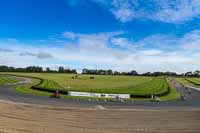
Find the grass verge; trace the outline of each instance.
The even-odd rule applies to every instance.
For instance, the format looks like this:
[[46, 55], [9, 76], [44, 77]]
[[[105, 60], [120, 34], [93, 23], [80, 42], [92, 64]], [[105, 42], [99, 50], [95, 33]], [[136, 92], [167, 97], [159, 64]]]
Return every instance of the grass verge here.
[[179, 100], [181, 98], [181, 94], [178, 92], [177, 91], [174, 86], [173, 87], [170, 83], [170, 81], [167, 81], [170, 88], [170, 92], [166, 95], [159, 98], [163, 101], [175, 100]]

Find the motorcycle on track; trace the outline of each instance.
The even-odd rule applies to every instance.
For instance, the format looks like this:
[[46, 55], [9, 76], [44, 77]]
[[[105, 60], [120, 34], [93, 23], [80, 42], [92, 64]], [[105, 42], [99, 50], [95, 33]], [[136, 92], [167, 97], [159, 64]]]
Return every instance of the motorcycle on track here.
[[54, 92], [50, 97], [51, 98], [61, 98], [61, 96], [58, 90]]

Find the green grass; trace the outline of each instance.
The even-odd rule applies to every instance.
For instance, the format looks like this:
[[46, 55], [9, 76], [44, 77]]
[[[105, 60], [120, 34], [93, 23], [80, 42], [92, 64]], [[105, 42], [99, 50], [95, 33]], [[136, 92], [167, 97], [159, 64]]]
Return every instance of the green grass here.
[[116, 94], [122, 93], [135, 94], [139, 95], [154, 94], [162, 93], [162, 92], [166, 91], [167, 87], [168, 87], [167, 83], [163, 77], [159, 77], [153, 78], [155, 77], [134, 76], [101, 76], [99, 75], [95, 76], [95, 79], [90, 79], [90, 75], [80, 75], [78, 79], [72, 79], [72, 77], [76, 75], [72, 74], [61, 74], [41, 73], [11, 73], [13, 74], [27, 76], [39, 77], [40, 78], [45, 79], [43, 84], [39, 87], [49, 88], [57, 90], [58, 88], [73, 91], [93, 92], [100, 93], [118, 93]]
[[95, 76], [95, 79], [90, 79], [90, 76], [92, 75], [82, 75], [77, 79], [72, 79], [72, 77], [76, 75], [72, 74], [60, 74], [54, 73], [56, 74], [46, 73], [12, 73], [12, 74], [28, 76], [37, 77], [44, 79], [46, 79], [57, 82], [60, 86], [64, 88], [70, 86], [70, 89], [68, 90], [73, 90], [80, 89], [78, 90], [91, 89], [109, 89], [107, 88], [113, 89], [118, 88], [116, 89], [123, 88], [129, 88], [148, 81], [152, 80], [152, 78], [148, 77], [144, 77], [120, 76]]
[[[17, 92], [22, 93], [33, 95], [33, 94], [36, 95], [42, 96], [49, 97], [53, 94], [51, 93], [42, 91], [36, 90], [31, 89], [30, 87], [35, 84], [33, 83], [30, 84], [18, 86], [12, 89], [15, 89]], [[61, 95], [61, 98], [79, 99], [83, 100], [87, 100], [89, 99], [93, 100], [97, 100], [104, 101], [102, 100], [112, 101], [116, 101], [116, 99], [114, 98], [101, 98], [89, 97], [73, 96], [65, 95]], [[151, 100], [148, 98], [133, 98], [135, 99], [129, 98], [131, 99], [124, 99], [127, 101], [135, 100], [139, 101], [144, 100]], [[34, 79], [33, 82], [37, 83], [38, 81]]]
[[169, 82], [168, 80], [168, 84], [170, 88], [170, 93], [164, 96], [163, 96], [159, 98], [163, 101], [175, 100], [179, 100], [181, 98], [181, 94], [177, 92], [175, 88], [169, 83]]
[[[167, 90], [168, 86], [168, 84], [164, 77], [155, 77], [133, 76], [95, 76], [95, 79], [90, 79], [90, 75], [80, 75], [78, 79], [72, 79], [72, 76], [76, 76], [73, 74], [63, 74], [41, 73], [9, 73], [23, 76], [27, 76], [38, 77], [44, 79], [44, 80], [43, 84], [39, 86], [41, 87], [48, 88], [57, 90], [58, 88], [60, 89], [64, 89], [76, 91], [94, 92], [111, 93], [125, 93], [141, 95], [148, 94], [158, 94], [163, 92]], [[33, 94], [47, 96], [51, 95], [53, 93], [44, 92], [30, 89], [31, 85], [36, 85], [39, 81], [40, 80], [33, 79], [33, 83], [21, 86], [16, 87], [15, 90], [19, 92], [30, 94], [30, 93]], [[168, 95], [160, 97], [162, 101], [163, 100], [168, 100], [179, 99], [179, 95], [180, 96], [172, 86], [170, 86], [170, 92]], [[85, 99], [87, 97], [80, 97], [66, 96], [62, 95], [62, 97], [67, 98], [81, 98]], [[150, 100], [148, 99], [143, 99], [138, 98], [135, 100]], [[70, 88], [65, 88], [66, 86], [70, 86]], [[95, 99], [97, 98], [93, 98], [91, 99]]]
[[[22, 93], [29, 94], [33, 94], [42, 96], [46, 96], [48, 97], [53, 94], [52, 93], [46, 92], [30, 89], [31, 86], [36, 84], [40, 81], [39, 80], [33, 79], [31, 84], [24, 85], [18, 86], [14, 88], [17, 92]], [[163, 101], [176, 100], [180, 99], [180, 93], [178, 93], [174, 87], [170, 85], [170, 93], [167, 95], [161, 97], [159, 98]], [[85, 97], [75, 96], [61, 95], [61, 98], [79, 99], [83, 99], [82, 100], [86, 99], [99, 100], [103, 100], [114, 101], [117, 99], [108, 98], [110, 99], [106, 98], [97, 98]], [[137, 100], [135, 101], [147, 100], [147, 101], [151, 99], [149, 98], [131, 98], [129, 99], [125, 99], [126, 101]]]
[[192, 82], [196, 85], [200, 85], [200, 78], [188, 78], [186, 79]]
[[[177, 78], [175, 79], [181, 83], [181, 84], [186, 85], [197, 87], [200, 87], [200, 85], [196, 85], [199, 84], [200, 84], [200, 78]], [[191, 82], [190, 83], [190, 81], [191, 81]], [[193, 83], [192, 84], [192, 82], [193, 82]]]
[[[111, 93], [120, 94], [118, 93], [125, 94], [134, 94], [141, 95], [152, 94], [152, 93], [156, 94], [161, 93], [167, 90], [167, 84], [164, 78], [163, 77], [153, 78], [146, 79], [143, 77], [127, 77], [133, 80], [129, 82], [134, 82], [133, 84], [129, 86], [123, 85], [118, 86], [109, 88], [110, 85], [106, 86], [105, 83], [103, 88], [102, 86], [101, 90], [99, 87], [93, 88], [71, 88], [67, 90], [76, 91], [90, 92], [103, 93]], [[117, 78], [121, 78], [120, 76]], [[116, 83], [111, 83], [114, 84]], [[107, 80], [109, 80], [108, 78]]]
[[17, 83], [17, 79], [16, 79], [13, 77], [11, 77], [0, 75], [0, 85], [10, 84], [13, 83]]
[[188, 81], [184, 78], [176, 78], [177, 81], [184, 85], [191, 85], [192, 83]]
[[39, 87], [43, 88], [54, 89], [52, 90], [62, 89], [62, 86], [61, 86], [56, 82], [52, 80], [44, 79], [42, 84], [40, 85], [39, 86]]
[[162, 93], [166, 91], [167, 91], [168, 85], [166, 79], [163, 77], [157, 77], [153, 78], [151, 81], [141, 84], [140, 84], [132, 88], [131, 87], [129, 91], [131, 95], [132, 94], [136, 94], [138, 95], [143, 94], [141, 95], [156, 94]]
[[[109, 84], [106, 87], [106, 84], [103, 84], [104, 87], [101, 87], [101, 88], [96, 85], [96, 87], [91, 87], [91, 88], [87, 86], [86, 88], [81, 88], [83, 87], [77, 88], [72, 87], [68, 88], [65, 88], [64, 89], [71, 91], [79, 91], [86, 92], [105, 93], [113, 93], [120, 94], [118, 93], [125, 94], [133, 94], [140, 95], [157, 94], [162, 93], [166, 91], [168, 86], [167, 83], [163, 77], [153, 78], [146, 79], [143, 77], [127, 77], [132, 79], [133, 84], [129, 86], [127, 85], [121, 85], [121, 83], [118, 87], [115, 82], [111, 83], [111, 85]], [[54, 81], [52, 80], [44, 80], [44, 82], [40, 87], [53, 89], [57, 90], [58, 89], [62, 89], [64, 88]], [[115, 88], [113, 87], [109, 88], [112, 85], [112, 86], [116, 86]], [[118, 76], [118, 78], [120, 78], [121, 79], [123, 77]], [[106, 79], [105, 81], [109, 80], [110, 79]], [[101, 78], [100, 75], [98, 78]], [[94, 81], [93, 81], [94, 83], [96, 82]], [[76, 83], [79, 84], [79, 82]], [[99, 79], [101, 80], [103, 79]]]
[[44, 96], [50, 96], [51, 94], [51, 93], [40, 91], [31, 89], [31, 86], [38, 84], [40, 81], [41, 80], [33, 79], [32, 78], [32, 83], [31, 83], [24, 85], [16, 86], [14, 89], [18, 92], [28, 94], [32, 94]]

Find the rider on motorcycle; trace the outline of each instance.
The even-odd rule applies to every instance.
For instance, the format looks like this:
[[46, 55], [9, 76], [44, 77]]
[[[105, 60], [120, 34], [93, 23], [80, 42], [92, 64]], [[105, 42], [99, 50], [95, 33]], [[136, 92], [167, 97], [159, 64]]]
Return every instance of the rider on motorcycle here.
[[59, 98], [60, 96], [59, 90], [56, 90], [53, 95], [54, 97]]

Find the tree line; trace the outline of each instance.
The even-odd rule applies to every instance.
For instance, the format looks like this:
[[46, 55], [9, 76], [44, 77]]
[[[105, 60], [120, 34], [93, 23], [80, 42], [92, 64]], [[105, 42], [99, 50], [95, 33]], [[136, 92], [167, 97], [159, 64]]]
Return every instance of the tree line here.
[[135, 70], [128, 72], [121, 72], [115, 71], [108, 69], [110, 70], [105, 70], [101, 69], [97, 70], [96, 68], [96, 70], [84, 69], [82, 70], [82, 74], [87, 74], [102, 75], [133, 75], [134, 76], [139, 75]]
[[191, 71], [184, 73], [182, 73], [182, 76], [195, 77], [199, 77], [200, 75], [200, 71], [198, 70], [197, 70], [193, 72]]
[[83, 69], [82, 72], [82, 74], [87, 74], [102, 75], [124, 75], [135, 76], [139, 75], [137, 76], [176, 76], [178, 75], [174, 72], [150, 72], [139, 74], [137, 71], [133, 70], [129, 72], [122, 72], [109, 70], [105, 70], [99, 69], [100, 70], [96, 69], [96, 70]]
[[30, 66], [23, 68], [19, 68], [11, 67], [3, 65], [4, 66], [0, 66], [0, 72], [38, 72], [42, 73], [40, 72], [55, 73], [72, 73], [76, 74], [78, 72], [74, 69], [68, 69], [67, 67], [67, 69], [61, 66], [57, 69], [59, 70], [53, 70], [48, 67], [45, 69], [42, 68], [44, 67], [36, 66]]
[[148, 72], [140, 74], [137, 71], [133, 70], [129, 72], [121, 72], [109, 70], [95, 69], [96, 70], [92, 69], [94, 70], [87, 69], [83, 69], [82, 72], [82, 74], [87, 74], [102, 75], [127, 75], [138, 76], [136, 75], [141, 76], [180, 76], [195, 77], [200, 77], [200, 70], [197, 70], [193, 72], [191, 71], [184, 73], [178, 74], [175, 72], [168, 72], [170, 71], [164, 72]]
[[[129, 72], [124, 72], [114, 71], [110, 69], [109, 70], [99, 69], [83, 69], [82, 72], [82, 74], [86, 74], [101, 75], [121, 75], [138, 76], [136, 75], [143, 76], [179, 76], [196, 77], [200, 77], [200, 72], [199, 70], [193, 71], [195, 72], [190, 71], [185, 73], [179, 74], [178, 74], [174, 72], [148, 72], [140, 74], [137, 71], [133, 70]], [[71, 69], [67, 68], [67, 69], [62, 66], [59, 67], [58, 70], [53, 70], [48, 67], [44, 69], [43, 67], [37, 66], [30, 66], [23, 68], [19, 67], [19, 68], [12, 67], [4, 65], [0, 66], [0, 72], [35, 72], [57, 73], [70, 73], [77, 74], [77, 70], [75, 69]]]

